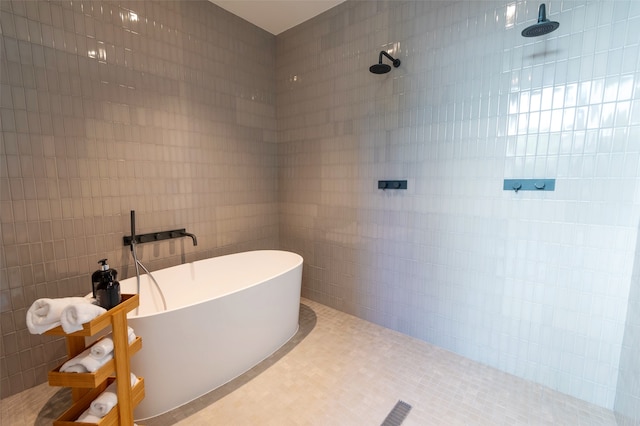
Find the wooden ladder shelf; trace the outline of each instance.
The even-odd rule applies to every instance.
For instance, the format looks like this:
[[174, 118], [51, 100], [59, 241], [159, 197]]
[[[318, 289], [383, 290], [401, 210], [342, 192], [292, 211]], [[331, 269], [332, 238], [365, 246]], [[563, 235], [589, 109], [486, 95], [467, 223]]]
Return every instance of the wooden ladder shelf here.
[[[54, 426], [66, 426], [95, 425], [95, 423], [81, 423], [75, 421], [89, 406], [93, 400], [103, 392], [109, 384], [116, 380], [118, 403], [98, 424], [101, 426], [110, 425], [133, 426], [133, 410], [144, 397], [144, 378], [139, 378], [135, 386], [130, 387], [130, 356], [140, 350], [142, 346], [142, 340], [139, 336], [130, 344], [128, 340], [128, 332], [127, 313], [139, 306], [139, 296], [123, 294], [121, 303], [93, 320], [83, 325], [83, 329], [68, 335], [60, 326], [50, 330], [44, 334], [66, 337], [68, 360], [74, 357], [86, 349], [85, 337], [93, 336], [107, 327], [111, 325], [114, 346], [113, 359], [93, 373], [72, 373], [60, 372], [60, 366], [49, 373], [48, 377], [50, 386], [71, 387], [74, 404], [54, 422]], [[115, 371], [115, 377], [111, 376]]]

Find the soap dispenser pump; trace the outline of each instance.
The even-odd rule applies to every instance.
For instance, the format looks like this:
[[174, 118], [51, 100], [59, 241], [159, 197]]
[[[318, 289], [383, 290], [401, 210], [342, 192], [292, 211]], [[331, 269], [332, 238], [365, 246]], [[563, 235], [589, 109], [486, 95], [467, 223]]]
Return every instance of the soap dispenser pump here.
[[92, 276], [93, 294], [98, 305], [108, 310], [118, 305], [121, 301], [120, 284], [116, 279], [117, 275], [117, 271], [114, 269], [110, 269], [106, 259], [102, 259], [98, 262], [101, 266], [100, 270], [94, 272]]

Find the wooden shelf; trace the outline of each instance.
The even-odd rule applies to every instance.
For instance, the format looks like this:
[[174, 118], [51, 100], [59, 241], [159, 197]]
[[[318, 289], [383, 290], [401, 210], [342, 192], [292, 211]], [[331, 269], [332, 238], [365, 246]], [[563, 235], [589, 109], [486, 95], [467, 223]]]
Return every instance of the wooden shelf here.
[[[115, 362], [113, 358], [93, 373], [60, 372], [61, 365], [48, 373], [48, 381], [50, 386], [57, 386], [79, 388], [94, 388], [111, 376], [115, 370]], [[137, 353], [142, 347], [142, 339], [138, 336], [129, 347], [129, 356]]]
[[[96, 423], [75, 422], [77, 418], [88, 409], [92, 401], [98, 397], [115, 379], [115, 377], [109, 377], [107, 380], [94, 389], [93, 389], [66, 411], [57, 419], [53, 423], [54, 426], [71, 426], [96, 425]], [[133, 407], [137, 406], [142, 400], [145, 394], [144, 389], [144, 378], [138, 378], [138, 382], [131, 390], [132, 403]], [[110, 412], [97, 424], [101, 426], [114, 426], [119, 425], [118, 413], [119, 408], [117, 403]]]
[[[54, 426], [77, 425], [91, 425], [91, 423], [79, 423], [75, 421], [90, 405], [93, 400], [100, 395], [113, 380], [127, 378], [117, 382], [118, 404], [97, 424], [104, 425], [133, 426], [133, 410], [144, 397], [144, 380], [140, 377], [137, 384], [132, 388], [127, 385], [130, 375], [130, 357], [142, 348], [142, 340], [139, 336], [129, 345], [128, 336], [127, 313], [139, 306], [139, 295], [123, 294], [121, 303], [87, 323], [83, 325], [83, 329], [76, 332], [67, 334], [60, 326], [46, 332], [47, 335], [66, 336], [68, 359], [71, 359], [86, 349], [86, 337], [93, 336], [110, 325], [112, 330], [111, 337], [114, 343], [113, 358], [94, 373], [71, 373], [58, 371], [61, 366], [49, 373], [49, 385], [71, 387], [74, 403], [70, 409], [54, 422]], [[110, 377], [115, 372], [115, 377]]]
[[112, 317], [122, 312], [127, 313], [139, 306], [139, 296], [136, 294], [123, 294], [121, 303], [87, 323], [83, 324], [83, 329], [73, 333], [67, 333], [59, 326], [45, 332], [44, 334], [58, 336], [83, 337], [92, 336], [110, 325]]

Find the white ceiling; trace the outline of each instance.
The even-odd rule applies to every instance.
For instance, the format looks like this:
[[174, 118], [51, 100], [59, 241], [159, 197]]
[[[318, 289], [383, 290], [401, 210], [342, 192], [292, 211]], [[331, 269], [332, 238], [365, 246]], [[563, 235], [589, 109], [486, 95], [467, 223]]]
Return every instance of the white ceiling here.
[[341, 3], [346, 0], [209, 0], [213, 3], [238, 16], [275, 35], [285, 31]]

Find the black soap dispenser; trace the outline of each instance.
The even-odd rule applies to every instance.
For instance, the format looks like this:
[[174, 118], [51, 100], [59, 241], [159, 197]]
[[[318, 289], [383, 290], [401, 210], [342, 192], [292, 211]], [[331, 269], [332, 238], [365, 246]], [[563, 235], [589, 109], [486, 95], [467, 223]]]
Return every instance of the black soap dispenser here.
[[97, 263], [101, 264], [101, 269], [92, 274], [93, 295], [98, 305], [108, 310], [118, 305], [121, 301], [120, 284], [116, 279], [117, 275], [117, 271], [114, 269], [110, 269], [106, 259], [102, 259]]

